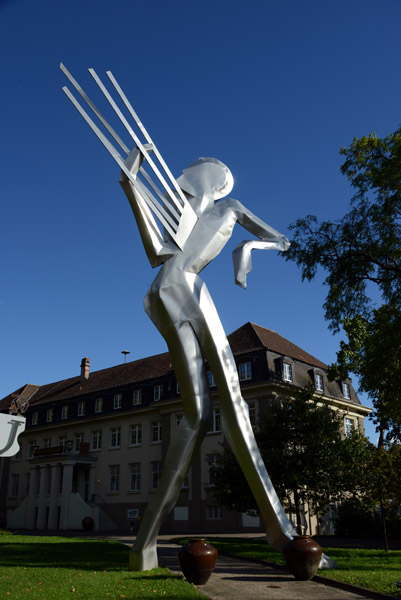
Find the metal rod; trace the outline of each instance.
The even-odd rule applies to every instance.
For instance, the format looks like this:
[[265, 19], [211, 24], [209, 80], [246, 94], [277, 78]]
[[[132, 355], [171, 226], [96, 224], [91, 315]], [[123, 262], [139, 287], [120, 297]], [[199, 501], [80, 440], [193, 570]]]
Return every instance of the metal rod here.
[[172, 201], [177, 207], [180, 213], [182, 212], [182, 207], [172, 192], [171, 188], [150, 156], [146, 151], [142, 143], [124, 116], [114, 100], [94, 70], [89, 68], [89, 72], [111, 105], [133, 139], [152, 169]]
[[135, 179], [129, 170], [126, 166], [122, 157], [85, 111], [67, 87], [65, 85], [62, 89], [78, 111], [97, 136], [123, 171], [151, 209], [156, 215], [163, 225], [172, 236], [174, 240], [177, 232], [177, 227], [175, 223], [169, 225], [172, 221], [170, 215], [167, 214], [164, 208], [150, 193], [139, 180]]
[[127, 155], [130, 153], [130, 150], [125, 144], [114, 130], [102, 115], [95, 105], [87, 95], [75, 79], [64, 65], [60, 62], [60, 68], [74, 87], [84, 100], [90, 107], [121, 148]]
[[107, 75], [129, 111], [148, 143], [152, 143], [154, 147], [154, 151], [160, 163], [164, 169], [183, 203], [186, 204], [187, 200], [182, 191], [157, 148], [149, 134], [123, 91], [116, 80], [111, 71], [106, 71]]

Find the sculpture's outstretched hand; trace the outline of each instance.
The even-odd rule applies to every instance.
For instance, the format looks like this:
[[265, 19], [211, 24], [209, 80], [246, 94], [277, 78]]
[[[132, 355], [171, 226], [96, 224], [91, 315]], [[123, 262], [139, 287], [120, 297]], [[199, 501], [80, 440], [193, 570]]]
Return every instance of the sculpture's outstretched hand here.
[[287, 238], [284, 235], [280, 237], [277, 237], [275, 242], [271, 238], [269, 241], [261, 240], [256, 240], [244, 241], [237, 245], [232, 254], [233, 256], [235, 283], [245, 289], [247, 286], [247, 275], [252, 269], [251, 251], [254, 249], [263, 249], [285, 251], [289, 248], [290, 244]]
[[233, 254], [235, 277], [235, 282], [246, 290], [246, 278], [248, 273], [252, 270], [251, 251], [254, 249], [265, 249], [282, 251], [286, 251], [289, 247], [290, 243], [287, 237], [263, 221], [249, 210], [237, 200], [230, 198], [225, 201], [235, 213], [238, 223], [251, 233], [259, 238], [258, 240], [246, 240], [242, 242], [234, 249]]

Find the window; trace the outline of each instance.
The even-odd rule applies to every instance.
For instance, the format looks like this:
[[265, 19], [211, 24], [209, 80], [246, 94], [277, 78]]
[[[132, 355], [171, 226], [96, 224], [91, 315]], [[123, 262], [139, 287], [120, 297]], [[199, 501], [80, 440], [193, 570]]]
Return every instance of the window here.
[[85, 402], [79, 402], [78, 405], [78, 410], [77, 412], [78, 416], [84, 416], [85, 414]]
[[208, 373], [207, 374], [209, 385], [212, 389], [212, 387], [216, 387], [216, 383], [212, 372], [210, 370], [206, 372]]
[[95, 413], [98, 413], [103, 412], [103, 398], [97, 398], [95, 401]]
[[137, 446], [141, 444], [142, 442], [142, 424], [140, 423], [135, 423], [130, 426], [130, 445], [134, 445]]
[[50, 448], [51, 446], [51, 438], [45, 438], [47, 439], [43, 439], [42, 447], [45, 448]]
[[151, 464], [151, 489], [154, 491], [157, 487], [160, 479], [161, 473], [161, 462], [159, 461], [152, 461]]
[[64, 448], [66, 443], [66, 436], [64, 435], [58, 437], [58, 446], [60, 446]]
[[39, 412], [37, 411], [32, 414], [32, 425], [37, 425], [39, 420]]
[[323, 384], [323, 377], [321, 374], [315, 373], [315, 387], [317, 391], [319, 391], [323, 392], [324, 389]]
[[142, 390], [140, 389], [136, 390], [134, 390], [133, 395], [133, 405], [140, 405], [142, 402]]
[[347, 417], [345, 419], [345, 432], [347, 437], [351, 435], [355, 428], [355, 423], [354, 419]]
[[181, 423], [183, 416], [182, 414], [177, 414], [176, 416], [175, 414], [176, 427], [179, 427], [180, 423]]
[[11, 477], [11, 494], [10, 492], [11, 497], [16, 497], [18, 496], [19, 480], [19, 475], [17, 474], [13, 474]]
[[288, 382], [292, 382], [293, 380], [293, 369], [291, 364], [287, 363], [283, 363], [283, 380]]
[[109, 466], [109, 492], [114, 492], [114, 493], [119, 491], [120, 475], [120, 465], [113, 465]]
[[67, 405], [63, 405], [61, 411], [61, 419], [64, 420], [68, 418], [69, 410], [69, 406]]
[[163, 384], [159, 384], [159, 385], [154, 386], [154, 401], [158, 401], [161, 399], [163, 392]]
[[141, 488], [141, 463], [131, 463], [130, 466], [130, 476], [129, 489], [130, 491], [139, 492]]
[[252, 378], [252, 364], [249, 360], [249, 362], [241, 363], [239, 366], [239, 380], [242, 381], [248, 380]]
[[152, 421], [151, 426], [151, 439], [152, 443], [161, 442], [161, 422], [162, 421], [158, 420], [156, 421]]
[[215, 408], [217, 409], [213, 409], [213, 419], [211, 427], [209, 430], [209, 433], [213, 433], [220, 432], [221, 430], [221, 421], [220, 408]]
[[349, 399], [351, 398], [350, 393], [350, 385], [346, 383], [343, 383], [343, 395], [345, 399]]
[[46, 418], [46, 422], [52, 422], [53, 420], [54, 414], [54, 410], [53, 408], [49, 408], [48, 410], [47, 408]]
[[25, 496], [27, 496], [29, 495], [30, 483], [30, 472], [26, 473], [25, 474]]
[[79, 452], [80, 450], [80, 445], [83, 441], [84, 437], [84, 434], [82, 433], [77, 433], [79, 434], [74, 434], [74, 451]]
[[212, 505], [213, 506], [207, 506], [206, 509], [206, 518], [210, 520], [215, 520], [222, 519], [222, 510], [220, 506], [216, 506]]
[[188, 490], [189, 488], [189, 473], [187, 473], [185, 477], [182, 485], [182, 489]]
[[248, 412], [250, 421], [252, 428], [255, 428], [256, 426], [256, 409], [255, 404], [252, 400], [247, 403], [248, 407]]
[[122, 394], [115, 394], [113, 400], [113, 409], [120, 409], [122, 406]]
[[92, 446], [92, 450], [99, 450], [101, 449], [102, 441], [102, 431], [100, 430], [94, 430], [96, 431], [92, 431], [92, 437], [91, 442]]
[[28, 458], [32, 458], [34, 455], [34, 448], [36, 445], [36, 440], [30, 440], [28, 444], [28, 451], [27, 456]]
[[110, 444], [111, 448], [118, 448], [120, 447], [121, 439], [121, 427], [115, 427], [110, 429]]
[[219, 467], [219, 459], [220, 461], [219, 455], [215, 454], [210, 454], [208, 455], [207, 456], [207, 463], [208, 467], [207, 474], [207, 485], [209, 486], [214, 486], [215, 469]]

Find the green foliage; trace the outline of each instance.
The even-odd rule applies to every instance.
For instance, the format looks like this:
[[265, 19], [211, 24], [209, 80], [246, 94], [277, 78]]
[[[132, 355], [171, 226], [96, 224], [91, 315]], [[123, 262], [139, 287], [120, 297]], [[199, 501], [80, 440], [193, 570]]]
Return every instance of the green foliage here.
[[348, 372], [353, 372], [359, 377], [360, 389], [368, 394], [375, 409], [373, 419], [381, 433], [380, 444], [384, 443], [384, 431], [387, 431], [387, 440], [396, 439], [401, 441], [401, 404], [399, 400], [399, 392], [401, 385], [401, 305], [392, 303], [383, 305], [379, 308], [373, 310], [369, 319], [357, 315], [344, 321], [343, 326], [348, 338], [348, 342], [342, 341], [337, 356], [337, 363], [331, 367], [329, 375], [334, 378], [344, 378]]
[[64, 600], [69, 597], [81, 600], [95, 600], [104, 599], [117, 600], [124, 598], [143, 600], [158, 597], [174, 600], [201, 599], [205, 597], [182, 578], [167, 569], [154, 569], [150, 571], [134, 573], [128, 570], [128, 547], [116, 542], [70, 538], [5, 535], [0, 537], [0, 552], [1, 556], [0, 579], [2, 598], [43, 600], [44, 598], [54, 600]]
[[351, 202], [351, 210], [338, 222], [325, 221], [320, 224], [315, 216], [307, 216], [290, 227], [294, 233], [291, 248], [283, 255], [288, 260], [294, 260], [302, 269], [302, 279], [312, 280], [320, 265], [327, 273], [325, 282], [329, 289], [325, 304], [326, 316], [334, 330], [338, 330], [341, 321], [356, 314], [368, 315], [372, 307], [371, 300], [367, 293], [367, 282], [374, 282], [386, 303], [401, 295], [401, 128], [383, 140], [373, 135], [354, 140], [350, 147], [341, 149], [341, 153], [346, 159], [341, 169], [356, 191]]
[[[293, 233], [292, 245], [283, 257], [296, 262], [301, 269], [303, 280], [313, 280], [320, 266], [325, 272], [328, 291], [324, 306], [329, 326], [336, 332], [343, 326], [349, 342], [343, 342], [338, 356], [337, 372], [341, 371], [344, 376], [349, 370], [360, 376], [362, 389], [373, 399], [376, 423], [382, 432], [381, 442], [385, 441], [383, 431], [389, 428], [389, 435], [400, 439], [401, 417], [397, 393], [401, 383], [401, 324], [400, 309], [401, 287], [401, 127], [392, 134], [381, 140], [374, 134], [354, 140], [349, 148], [342, 148], [340, 152], [346, 158], [341, 169], [355, 191], [349, 212], [340, 220], [319, 222], [315, 216], [308, 216], [291, 225]], [[382, 304], [377, 309], [378, 297]]]
[[372, 504], [364, 498], [360, 498], [356, 496], [352, 496], [342, 502], [338, 508], [338, 515], [335, 521], [335, 531], [338, 536], [358, 538], [369, 537], [375, 537], [381, 535], [381, 524], [379, 514], [372, 508]]
[[[344, 439], [342, 435], [342, 425], [337, 414], [327, 406], [318, 405], [312, 398], [312, 389], [298, 391], [295, 398], [282, 398], [271, 405], [265, 418], [261, 420], [256, 436], [259, 448], [274, 486], [281, 501], [288, 512], [295, 514], [299, 531], [301, 527], [301, 506], [307, 505], [313, 514], [322, 515], [329, 504], [344, 497], [348, 491], [356, 491], [359, 487], [359, 477], [366, 465], [366, 454], [367, 440], [358, 434]], [[245, 479], [229, 447], [224, 447], [219, 467], [215, 471], [215, 492], [220, 505], [243, 512], [257, 508]]]

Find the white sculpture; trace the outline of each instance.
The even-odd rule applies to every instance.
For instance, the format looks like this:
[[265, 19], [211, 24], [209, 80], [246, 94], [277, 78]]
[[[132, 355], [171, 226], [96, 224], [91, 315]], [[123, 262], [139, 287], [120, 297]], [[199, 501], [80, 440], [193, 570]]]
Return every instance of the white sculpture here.
[[[70, 73], [61, 65], [63, 71], [80, 95], [95, 113], [109, 134], [125, 153], [126, 159], [121, 156], [113, 144], [91, 119], [67, 88], [62, 88], [121, 168], [120, 182], [130, 202], [150, 264], [161, 267], [145, 298], [145, 310], [167, 342], [179, 386], [184, 412], [177, 435], [171, 441], [164, 463], [159, 485], [145, 511], [137, 538], [130, 555], [130, 567], [135, 570], [148, 570], [158, 565], [156, 547], [158, 531], [165, 517], [174, 507], [189, 468], [209, 427], [212, 414], [212, 402], [204, 360], [206, 358], [216, 381], [221, 407], [223, 431], [247, 479], [268, 529], [267, 538], [272, 547], [280, 551], [296, 533], [286, 516], [263, 463], [249, 419], [247, 406], [242, 397], [235, 361], [215, 307], [205, 284], [198, 275], [219, 253], [228, 241], [237, 222], [258, 239], [243, 241], [233, 252], [236, 283], [246, 288], [246, 274], [251, 270], [251, 250], [256, 248], [286, 251], [289, 245], [287, 238], [255, 216], [236, 199], [226, 198], [233, 186], [233, 178], [229, 169], [216, 158], [200, 158], [184, 170], [182, 176], [175, 180], [143, 125], [110, 72], [108, 76], [145, 140], [141, 141], [93, 69], [89, 71], [135, 142], [135, 148], [131, 151], [100, 113]], [[165, 228], [162, 236], [155, 216]], [[150, 165], [151, 175], [144, 168]]]

